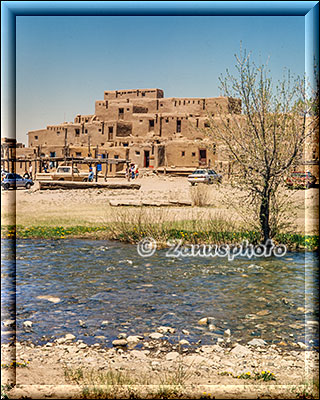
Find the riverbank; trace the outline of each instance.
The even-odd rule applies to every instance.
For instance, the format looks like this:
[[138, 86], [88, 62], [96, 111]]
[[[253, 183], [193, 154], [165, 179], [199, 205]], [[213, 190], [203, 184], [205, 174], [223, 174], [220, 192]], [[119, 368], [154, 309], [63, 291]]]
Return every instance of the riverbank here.
[[[18, 238], [83, 238], [117, 240], [130, 243], [136, 243], [146, 236], [152, 236], [161, 247], [169, 240], [178, 239], [185, 243], [209, 244], [236, 243], [246, 240], [253, 244], [258, 243], [260, 238], [256, 228], [254, 218], [242, 203], [240, 194], [228, 184], [207, 186], [201, 185], [192, 188], [185, 178], [161, 177], [154, 176], [138, 179], [141, 190], [107, 190], [101, 189], [40, 191], [37, 184], [30, 190], [2, 191], [2, 237], [14, 237], [16, 232]], [[315, 188], [307, 190], [286, 190], [283, 194], [291, 197], [294, 209], [286, 222], [292, 223], [291, 230], [283, 229], [284, 234], [274, 237], [275, 242], [284, 244], [291, 250], [316, 250], [318, 245], [319, 190]], [[193, 206], [150, 207], [146, 206], [111, 206], [114, 202], [131, 204], [144, 202], [152, 204], [160, 200], [170, 202], [190, 202]], [[231, 196], [234, 202], [232, 208], [228, 202]], [[14, 225], [18, 225], [15, 232]]]
[[[61, 226], [56, 227], [40, 226], [23, 227], [23, 226], [1, 226], [1, 237], [9, 239], [77, 239], [116, 240], [127, 243], [136, 244], [147, 237], [151, 237], [156, 240], [158, 248], [168, 247], [168, 242], [179, 241], [184, 245], [197, 244], [208, 244], [215, 245], [228, 244], [233, 245], [240, 244], [246, 241], [251, 244], [255, 245], [259, 243], [261, 238], [258, 232], [245, 230], [240, 231], [233, 228], [231, 224], [227, 224], [226, 221], [211, 221], [206, 224], [196, 220], [186, 220], [188, 221], [170, 222], [160, 224], [151, 222], [147, 223], [140, 222], [136, 223], [123, 221], [119, 224], [115, 223], [111, 223], [101, 226], [69, 226], [65, 227]], [[285, 233], [277, 235], [273, 238], [275, 245], [280, 244], [285, 245], [288, 251], [314, 251], [318, 250], [319, 240], [319, 235], [306, 235]]]
[[148, 399], [188, 398], [192, 399], [235, 398], [318, 398], [318, 364], [319, 354], [314, 351], [289, 351], [275, 345], [268, 346], [263, 340], [257, 340], [241, 345], [228, 338], [218, 344], [207, 346], [192, 346], [187, 340], [174, 345], [163, 339], [153, 339], [133, 336], [120, 340], [114, 348], [104, 348], [99, 343], [89, 346], [69, 334], [63, 338], [40, 346], [24, 343], [17, 343], [16, 347], [4, 344], [2, 348], [2, 385], [9, 397], [14, 399], [23, 398], [62, 398], [144, 398]]

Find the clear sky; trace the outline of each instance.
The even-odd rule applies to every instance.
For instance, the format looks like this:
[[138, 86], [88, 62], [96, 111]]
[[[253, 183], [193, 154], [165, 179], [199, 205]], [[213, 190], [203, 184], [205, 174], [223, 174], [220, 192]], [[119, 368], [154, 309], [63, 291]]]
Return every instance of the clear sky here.
[[269, 56], [269, 67], [275, 80], [280, 78], [285, 67], [295, 74], [303, 75], [305, 68], [305, 17], [273, 17], [212, 17], [208, 16], [194, 17], [149, 17], [61, 17], [57, 16], [45, 17], [19, 16], [16, 20], [16, 96], [17, 140], [27, 143], [27, 131], [44, 128], [48, 125], [73, 120], [76, 114], [94, 114], [94, 101], [103, 99], [104, 90], [143, 88], [163, 88], [166, 97], [214, 97], [220, 95], [218, 77], [227, 68], [231, 69], [235, 63], [234, 54], [239, 51], [241, 40], [245, 49], [252, 51], [255, 61], [265, 63]]

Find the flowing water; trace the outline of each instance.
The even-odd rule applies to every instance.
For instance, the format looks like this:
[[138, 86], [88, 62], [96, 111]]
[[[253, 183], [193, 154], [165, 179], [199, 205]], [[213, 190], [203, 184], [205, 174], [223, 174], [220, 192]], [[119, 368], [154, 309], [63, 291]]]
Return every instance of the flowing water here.
[[[215, 343], [218, 337], [222, 337], [225, 330], [230, 329], [235, 340], [245, 343], [255, 337], [260, 337], [270, 343], [284, 342], [289, 345], [301, 341], [313, 347], [318, 347], [317, 331], [318, 289], [317, 275], [318, 257], [316, 253], [287, 253], [284, 257], [259, 259], [236, 258], [232, 263], [223, 258], [167, 258], [165, 250], [158, 250], [152, 257], [143, 258], [138, 255], [135, 246], [116, 242], [80, 240], [27, 240], [14, 241], [2, 240], [2, 319], [16, 319], [17, 328], [16, 333], [18, 341], [29, 340], [35, 343], [43, 343], [70, 333], [90, 344], [97, 343], [109, 346], [121, 331], [127, 334], [144, 334], [156, 331], [157, 327], [165, 325], [176, 328], [176, 333], [169, 337], [174, 340], [184, 337], [180, 330], [186, 329], [191, 333], [186, 338], [193, 343], [201, 339], [203, 344]], [[10, 341], [15, 336], [12, 327], [3, 327], [2, 341]], [[204, 317], [212, 317], [213, 327], [199, 325], [198, 321]], [[37, 296], [51, 296], [61, 299], [55, 303]], [[22, 323], [27, 320], [33, 323], [32, 330], [26, 330]], [[83, 321], [85, 325], [80, 327], [79, 320]], [[102, 321], [109, 321], [102, 326]]]

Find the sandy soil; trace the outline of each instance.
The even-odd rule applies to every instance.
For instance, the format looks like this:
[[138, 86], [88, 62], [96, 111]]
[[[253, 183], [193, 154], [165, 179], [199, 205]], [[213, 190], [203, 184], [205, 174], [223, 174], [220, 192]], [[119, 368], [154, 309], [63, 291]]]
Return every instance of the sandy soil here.
[[[66, 226], [99, 224], [117, 219], [115, 210], [128, 207], [112, 207], [109, 202], [115, 200], [128, 202], [137, 204], [142, 201], [160, 202], [165, 201], [188, 201], [192, 202], [197, 195], [198, 187], [192, 188], [185, 178], [173, 177], [163, 177], [151, 176], [136, 180], [141, 186], [141, 190], [121, 190], [99, 189], [73, 190], [39, 190], [37, 182], [31, 190], [20, 189], [16, 191], [2, 191], [2, 224], [18, 223], [25, 226], [38, 225]], [[168, 220], [212, 218], [218, 216], [243, 224], [248, 218], [246, 211], [246, 201], [241, 199], [240, 193], [226, 183], [220, 186], [214, 185], [210, 186], [202, 185], [200, 196], [206, 198], [207, 207], [161, 207], [161, 213], [163, 218]], [[295, 231], [306, 234], [318, 233], [319, 199], [319, 189], [313, 188], [308, 190], [287, 190], [282, 192], [293, 200], [295, 215], [291, 212], [291, 219], [296, 225]], [[109, 182], [123, 182], [123, 179], [113, 179]]]
[[[174, 346], [163, 340], [144, 341], [142, 349], [120, 347], [109, 349], [101, 348], [98, 343], [90, 347], [79, 341], [71, 343], [70, 340], [63, 343], [47, 343], [44, 347], [18, 343], [15, 350], [14, 346], [2, 345], [2, 364], [7, 365], [14, 357], [23, 367], [2, 369], [2, 385], [17, 383], [9, 393], [10, 398], [82, 398], [86, 385], [91, 395], [95, 396], [94, 387], [103, 384], [105, 398], [144, 398], [311, 398], [318, 397], [298, 397], [304, 394], [316, 396], [314, 382], [318, 373], [318, 353], [310, 351], [287, 351], [274, 345], [257, 347], [252, 345], [241, 346], [236, 343], [221, 343], [221, 345], [203, 346], [191, 349], [187, 346]], [[238, 378], [249, 371], [252, 377], [263, 371], [271, 371], [276, 379], [268, 381]]]

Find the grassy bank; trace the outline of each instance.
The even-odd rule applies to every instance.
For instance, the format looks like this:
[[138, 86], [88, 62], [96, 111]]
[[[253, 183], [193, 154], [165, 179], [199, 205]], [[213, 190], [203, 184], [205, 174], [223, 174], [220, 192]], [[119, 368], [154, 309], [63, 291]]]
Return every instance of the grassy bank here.
[[[128, 243], [137, 243], [145, 237], [152, 237], [161, 245], [165, 246], [168, 241], [173, 240], [180, 240], [185, 244], [235, 244], [243, 242], [245, 240], [254, 245], [259, 243], [261, 239], [259, 232], [240, 229], [234, 227], [226, 222], [212, 221], [201, 222], [193, 220], [181, 221], [157, 223], [152, 222], [148, 223], [134, 223], [122, 222], [120, 223], [112, 222], [101, 225], [83, 226], [72, 226], [68, 227], [58, 226], [33, 226], [27, 227], [19, 225], [17, 226], [8, 225], [1, 228], [1, 238], [43, 239], [58, 239], [79, 238], [113, 240], [117, 240]], [[314, 251], [318, 249], [319, 235], [307, 235], [287, 233], [283, 233], [275, 236], [273, 240], [275, 244], [285, 244], [289, 250], [303, 250]]]

